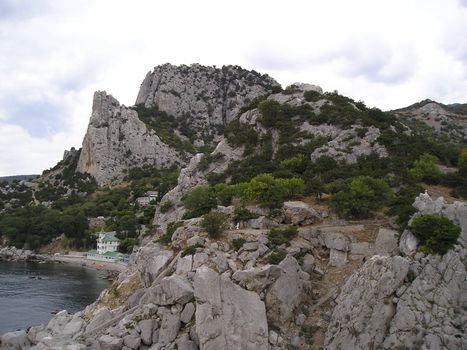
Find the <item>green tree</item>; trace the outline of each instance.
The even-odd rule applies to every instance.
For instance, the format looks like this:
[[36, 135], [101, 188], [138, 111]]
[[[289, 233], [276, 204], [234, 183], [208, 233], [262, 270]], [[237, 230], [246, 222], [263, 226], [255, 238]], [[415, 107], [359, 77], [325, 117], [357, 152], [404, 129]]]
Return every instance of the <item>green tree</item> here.
[[414, 166], [409, 171], [412, 176], [417, 180], [422, 180], [430, 182], [438, 182], [442, 174], [438, 166], [438, 158], [430, 154], [424, 153], [419, 158], [419, 159], [414, 162]]
[[219, 238], [223, 231], [225, 230], [227, 221], [227, 217], [225, 214], [216, 212], [211, 212], [204, 215], [202, 220], [201, 225], [212, 238]]
[[332, 195], [330, 202], [330, 206], [342, 215], [353, 218], [364, 218], [368, 217], [376, 210], [381, 208], [389, 202], [393, 194], [392, 190], [384, 180], [377, 179], [367, 176], [359, 176], [350, 181], [350, 182], [345, 189]]
[[459, 226], [452, 223], [448, 218], [431, 215], [424, 215], [414, 219], [410, 225], [410, 229], [413, 234], [420, 239], [421, 249], [428, 253], [437, 253], [443, 255], [456, 243], [461, 231]]
[[216, 196], [213, 188], [207, 185], [203, 185], [195, 188], [187, 195], [182, 199], [183, 206], [189, 211], [185, 214], [185, 218], [190, 218], [202, 216], [204, 214], [209, 212], [213, 208], [217, 206]]
[[118, 250], [122, 253], [127, 254], [131, 254], [135, 245], [137, 245], [137, 240], [134, 238], [127, 238], [123, 240], [122, 240], [119, 245], [119, 249]]

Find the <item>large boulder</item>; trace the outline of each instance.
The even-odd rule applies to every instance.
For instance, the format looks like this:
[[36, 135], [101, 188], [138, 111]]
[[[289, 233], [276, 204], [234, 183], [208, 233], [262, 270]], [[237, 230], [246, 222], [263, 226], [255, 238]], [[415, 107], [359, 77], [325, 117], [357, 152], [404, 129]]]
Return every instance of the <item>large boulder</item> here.
[[210, 268], [203, 266], [198, 269], [194, 278], [194, 287], [196, 303], [196, 329], [200, 344], [200, 348], [206, 350], [231, 349], [242, 349], [246, 350], [269, 349], [268, 340], [268, 328], [265, 305], [256, 293], [248, 291], [235, 284], [226, 276], [221, 276]]
[[321, 221], [321, 217], [319, 213], [307, 204], [303, 202], [299, 201], [290, 201], [284, 202], [284, 206], [285, 222], [294, 225], [306, 225], [314, 223]]
[[103, 335], [97, 339], [101, 350], [119, 350], [122, 348], [123, 344], [123, 338], [116, 337], [108, 335]]
[[400, 239], [399, 244], [399, 248], [400, 252], [407, 256], [413, 255], [417, 250], [417, 248], [419, 244], [419, 239], [408, 230], [405, 230], [401, 236]]
[[173, 314], [170, 312], [165, 312], [162, 318], [161, 325], [159, 331], [159, 335], [158, 344], [163, 345], [167, 345], [171, 343], [177, 336], [181, 326], [180, 315], [178, 314]]
[[296, 259], [289, 254], [278, 266], [281, 270], [281, 276], [272, 284], [267, 292], [265, 302], [266, 302], [268, 322], [273, 325], [281, 329], [287, 329], [288, 323], [294, 316], [294, 312], [301, 302], [309, 286], [309, 275], [302, 271]]
[[22, 331], [10, 332], [6, 333], [0, 337], [0, 349], [5, 350], [21, 350], [26, 348], [30, 346], [30, 342], [25, 331], [21, 330]]
[[232, 275], [232, 279], [238, 283], [241, 286], [251, 291], [253, 291], [259, 294], [277, 280], [281, 275], [282, 271], [280, 267], [276, 265], [265, 265], [265, 266], [253, 268], [245, 270], [241, 270], [237, 271]]
[[150, 244], [140, 249], [136, 263], [136, 264], [140, 270], [141, 278], [145, 287], [151, 286], [154, 281], [157, 277], [169, 263], [173, 256], [173, 252], [168, 250], [162, 250], [159, 246]]
[[145, 295], [142, 299], [142, 303], [152, 303], [163, 306], [177, 303], [183, 305], [190, 301], [193, 297], [193, 289], [190, 283], [184, 278], [176, 274], [165, 278], [164, 278], [154, 286], [148, 289]]
[[397, 238], [398, 232], [393, 230], [385, 228], [379, 228], [377, 236], [374, 247], [375, 249], [375, 253], [379, 255], [391, 255], [396, 252], [398, 247]]

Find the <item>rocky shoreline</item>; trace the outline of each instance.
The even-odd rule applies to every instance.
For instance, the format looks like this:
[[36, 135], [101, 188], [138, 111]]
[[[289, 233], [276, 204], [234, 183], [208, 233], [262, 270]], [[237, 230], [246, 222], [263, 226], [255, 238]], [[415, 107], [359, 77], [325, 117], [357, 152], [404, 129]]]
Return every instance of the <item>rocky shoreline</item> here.
[[40, 255], [35, 254], [33, 251], [29, 250], [22, 249], [18, 249], [15, 247], [0, 247], [0, 261], [33, 261], [42, 260], [42, 256]]
[[70, 256], [59, 254], [61, 255], [53, 255], [37, 254], [30, 250], [20, 249], [13, 247], [0, 247], [0, 261], [18, 262], [22, 262], [26, 261], [31, 262], [43, 262], [65, 264], [78, 265], [83, 267], [101, 270], [107, 272], [107, 278], [112, 279], [116, 277], [119, 273], [125, 269], [125, 265], [114, 263], [88, 260], [84, 257]]

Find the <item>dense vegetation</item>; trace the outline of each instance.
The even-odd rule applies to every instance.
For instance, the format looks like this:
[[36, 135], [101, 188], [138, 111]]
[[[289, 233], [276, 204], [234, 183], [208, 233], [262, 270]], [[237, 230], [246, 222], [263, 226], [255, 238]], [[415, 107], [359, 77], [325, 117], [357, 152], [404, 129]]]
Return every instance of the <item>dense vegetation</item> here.
[[[63, 185], [40, 182], [35, 193], [36, 199], [42, 201], [51, 201], [49, 206], [33, 204], [31, 192], [26, 186], [17, 183], [5, 186], [14, 187], [14, 191], [1, 198], [26, 198], [16, 205], [4, 210], [0, 215], [0, 235], [8, 239], [11, 245], [35, 249], [50, 242], [63, 234], [65, 238], [66, 245], [74, 249], [88, 249], [95, 245], [95, 233], [100, 227], [93, 228], [89, 227], [87, 218], [105, 217], [105, 231], [117, 231], [117, 236], [122, 239], [121, 246], [121, 252], [130, 252], [135, 244], [143, 225], [151, 229], [156, 203], [144, 208], [139, 208], [135, 203], [136, 198], [142, 196], [148, 191], [155, 191], [159, 193], [159, 198], [175, 185], [179, 173], [174, 169], [159, 170], [149, 166], [131, 169], [125, 179], [130, 183], [125, 187], [108, 188], [98, 190], [92, 189], [85, 193], [73, 192], [67, 196], [63, 196], [67, 190]], [[66, 171], [62, 171], [60, 178], [66, 181], [73, 178], [82, 179], [82, 175], [71, 175]]]
[[[255, 198], [246, 196], [246, 187], [257, 176], [268, 184], [265, 188], [272, 188], [270, 179], [274, 178], [276, 183], [282, 179], [300, 179], [303, 183], [295, 195], [314, 195], [319, 199], [323, 193], [331, 194], [331, 205], [344, 216], [357, 218], [370, 216], [381, 207], [389, 207], [389, 214], [397, 216], [398, 223], [403, 228], [414, 211], [411, 205], [414, 199], [423, 189], [421, 182], [446, 185], [452, 189], [452, 195], [467, 198], [467, 151], [461, 151], [462, 145], [450, 142], [445, 136], [437, 134], [428, 127], [414, 126], [411, 132], [391, 114], [375, 108], [367, 108], [363, 102], [356, 102], [335, 92], [322, 94], [314, 91], [303, 94], [307, 101], [326, 100], [317, 116], [309, 105], [292, 106], [263, 98], [255, 102], [261, 114], [260, 122], [267, 132], [260, 132], [252, 127], [235, 120], [224, 131], [231, 146], [244, 146], [244, 159], [231, 163], [223, 174], [209, 174], [207, 177], [220, 204], [228, 205], [232, 197], [237, 196], [246, 200], [253, 199], [267, 207], [280, 206], [282, 196], [274, 197], [280, 191], [273, 189], [269, 199], [267, 190], [257, 191]], [[326, 145], [329, 140], [325, 137], [309, 135], [300, 131], [297, 127], [305, 121], [312, 125], [327, 123], [342, 128], [354, 127], [359, 137], [364, 136], [369, 126], [378, 127], [382, 135], [376, 141], [387, 149], [389, 156], [381, 158], [376, 155], [360, 156], [355, 164], [346, 164], [326, 155], [311, 161], [310, 154], [316, 149]], [[458, 166], [458, 171], [442, 173], [439, 168], [440, 164], [448, 166]], [[277, 133], [276, 146], [273, 145], [273, 133]], [[292, 88], [288, 93], [297, 93]], [[227, 180], [231, 185], [224, 185]]]

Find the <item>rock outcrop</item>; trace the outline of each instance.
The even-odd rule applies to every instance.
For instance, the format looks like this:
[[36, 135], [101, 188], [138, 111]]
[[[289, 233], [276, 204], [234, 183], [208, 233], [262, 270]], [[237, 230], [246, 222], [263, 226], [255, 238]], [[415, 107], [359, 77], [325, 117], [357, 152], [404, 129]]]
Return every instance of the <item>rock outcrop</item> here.
[[[465, 235], [467, 231], [466, 203], [457, 202], [448, 205], [442, 197], [433, 200], [425, 193], [416, 198], [413, 206], [419, 210], [414, 217], [426, 214], [445, 216], [461, 227], [461, 234], [456, 245], [444, 255], [427, 255], [417, 251], [418, 239], [407, 229], [401, 237], [398, 249], [408, 257], [394, 256], [374, 256], [365, 263], [363, 267], [349, 278], [342, 289], [333, 312], [325, 341], [325, 349], [399, 349], [406, 348], [429, 349], [462, 349], [467, 347], [467, 337], [465, 332], [467, 325], [467, 299], [465, 295], [467, 276], [467, 250], [465, 246]], [[389, 232], [384, 232], [374, 245], [384, 247], [383, 251], [394, 251], [393, 235]]]
[[224, 276], [220, 276], [214, 271], [206, 267], [201, 267], [197, 272], [194, 279], [195, 295], [197, 305], [196, 314], [197, 331], [201, 349], [211, 350], [222, 349], [263, 349], [268, 350], [268, 326], [265, 306], [256, 293], [247, 291], [236, 285], [228, 278]]
[[104, 92], [96, 92], [94, 96], [92, 113], [86, 134], [83, 141], [82, 149], [76, 170], [82, 173], [88, 173], [94, 177], [100, 186], [121, 182], [128, 169], [135, 167], [140, 167], [146, 164], [154, 165], [158, 167], [168, 167], [174, 164], [179, 166], [184, 163], [182, 155], [161, 141], [154, 130], [149, 130], [139, 118], [135, 111], [120, 104], [116, 99]]
[[235, 117], [243, 106], [259, 96], [265, 94], [278, 84], [275, 80], [266, 75], [262, 75], [254, 71], [249, 71], [236, 66], [225, 66], [221, 68], [207, 67], [197, 64], [186, 66], [174, 66], [170, 64], [165, 64], [154, 68], [154, 71], [147, 74], [142, 84], [136, 100], [136, 104], [143, 104], [147, 107], [157, 106], [162, 111], [179, 118], [183, 117], [189, 123], [190, 127], [199, 132], [208, 130], [217, 125], [225, 125]]
[[5, 261], [25, 261], [30, 260], [36, 258], [36, 256], [31, 250], [23, 249], [18, 249], [14, 246], [10, 247], [1, 247], [0, 245], [0, 261], [4, 260]]

